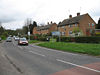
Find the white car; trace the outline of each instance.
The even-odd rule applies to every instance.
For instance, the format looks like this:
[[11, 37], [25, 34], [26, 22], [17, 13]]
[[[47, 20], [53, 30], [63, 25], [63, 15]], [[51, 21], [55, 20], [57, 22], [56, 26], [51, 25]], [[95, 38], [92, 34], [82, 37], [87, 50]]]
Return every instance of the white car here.
[[11, 37], [7, 37], [6, 42], [11, 42], [12, 41]]
[[14, 38], [16, 42], [17, 41], [19, 40], [19, 37], [16, 37]]
[[26, 38], [20, 38], [18, 41], [18, 45], [28, 45], [28, 42]]

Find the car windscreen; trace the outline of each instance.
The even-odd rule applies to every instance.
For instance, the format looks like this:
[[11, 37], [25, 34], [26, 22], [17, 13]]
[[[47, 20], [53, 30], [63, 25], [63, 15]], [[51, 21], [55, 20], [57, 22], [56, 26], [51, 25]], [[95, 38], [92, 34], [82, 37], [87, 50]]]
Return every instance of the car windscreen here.
[[21, 38], [20, 41], [26, 41], [26, 39], [25, 38]]
[[9, 37], [6, 39], [10, 40], [12, 38]]

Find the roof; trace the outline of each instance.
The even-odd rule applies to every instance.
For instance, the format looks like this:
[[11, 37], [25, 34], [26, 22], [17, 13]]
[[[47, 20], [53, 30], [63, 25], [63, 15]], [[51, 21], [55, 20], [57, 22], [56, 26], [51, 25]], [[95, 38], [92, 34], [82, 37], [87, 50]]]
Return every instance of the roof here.
[[73, 18], [63, 20], [60, 24], [57, 25], [59, 26], [63, 26], [71, 24], [79, 23], [79, 22], [83, 17], [83, 16], [87, 15], [85, 14], [83, 15], [77, 16], [75, 17], [71, 17]]
[[50, 25], [41, 26], [37, 26], [37, 30], [39, 31], [40, 30], [45, 30], [50, 28], [53, 24], [48, 24]]

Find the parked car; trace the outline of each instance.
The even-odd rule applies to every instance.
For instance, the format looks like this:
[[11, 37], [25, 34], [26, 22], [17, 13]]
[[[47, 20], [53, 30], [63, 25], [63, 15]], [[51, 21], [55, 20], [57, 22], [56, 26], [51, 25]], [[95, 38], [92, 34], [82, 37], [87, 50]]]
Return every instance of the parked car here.
[[12, 41], [11, 37], [7, 37], [6, 42], [11, 42]]
[[19, 40], [19, 37], [16, 37], [14, 38], [16, 42], [17, 41]]
[[18, 45], [28, 45], [28, 42], [26, 38], [20, 38], [18, 42]]

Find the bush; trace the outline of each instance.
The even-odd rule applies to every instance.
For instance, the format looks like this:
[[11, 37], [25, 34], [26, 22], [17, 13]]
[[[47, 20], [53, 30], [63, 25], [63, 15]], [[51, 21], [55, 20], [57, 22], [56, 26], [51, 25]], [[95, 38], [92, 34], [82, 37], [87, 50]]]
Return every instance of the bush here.
[[[60, 40], [62, 42], [71, 42], [84, 43], [100, 43], [100, 37], [61, 37]], [[57, 41], [59, 41], [59, 38], [57, 38]]]
[[6, 36], [2, 35], [1, 38], [2, 40], [6, 40]]
[[38, 39], [36, 40], [43, 41], [47, 41], [47, 38], [45, 37], [38, 37]]
[[75, 37], [75, 42], [82, 43], [100, 43], [100, 37]]
[[[74, 38], [70, 37], [60, 37], [60, 41], [63, 42], [74, 42]], [[59, 41], [59, 37], [57, 37], [57, 43]]]
[[34, 40], [34, 36], [32, 35], [30, 35], [30, 40]]

